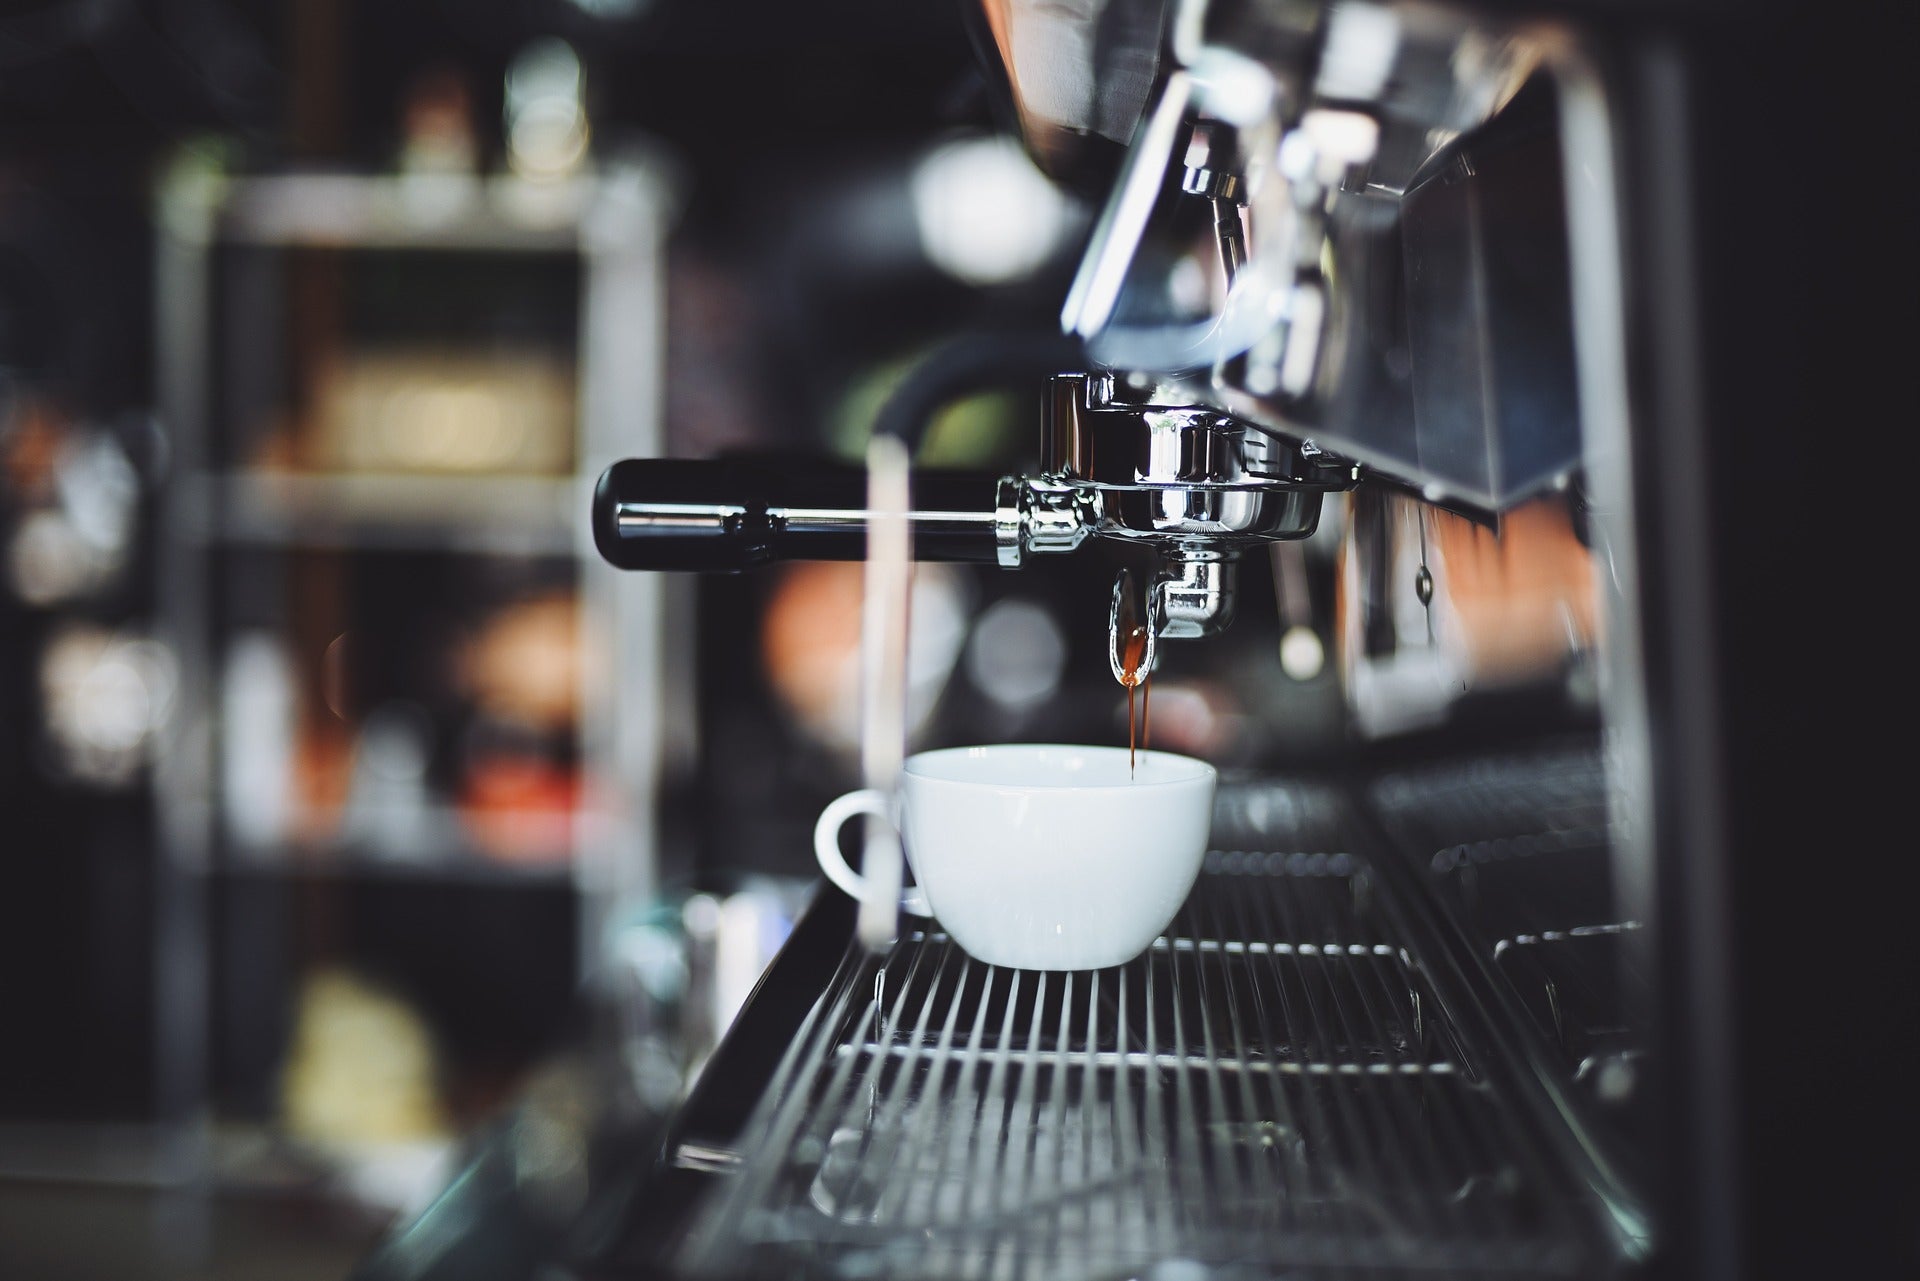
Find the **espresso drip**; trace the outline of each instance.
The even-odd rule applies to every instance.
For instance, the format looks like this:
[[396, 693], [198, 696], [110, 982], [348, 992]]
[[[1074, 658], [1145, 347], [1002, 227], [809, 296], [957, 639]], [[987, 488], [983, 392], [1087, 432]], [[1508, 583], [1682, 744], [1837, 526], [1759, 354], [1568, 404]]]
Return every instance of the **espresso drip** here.
[[[1126, 686], [1128, 693], [1129, 750], [1130, 773], [1134, 769], [1137, 751], [1148, 747], [1148, 705], [1150, 697], [1150, 675], [1145, 666], [1147, 635], [1144, 625], [1134, 624], [1125, 634], [1122, 646], [1122, 670], [1121, 683]], [[1139, 695], [1140, 714], [1136, 733], [1135, 699], [1136, 691]]]
[[[1112, 670], [1128, 693], [1129, 757], [1130, 778], [1137, 766], [1137, 753], [1147, 748], [1147, 715], [1150, 690], [1151, 646], [1150, 622], [1143, 621], [1140, 600], [1136, 593], [1132, 572], [1123, 569], [1116, 581], [1113, 614], [1111, 620]], [[1140, 713], [1136, 720], [1136, 702]]]

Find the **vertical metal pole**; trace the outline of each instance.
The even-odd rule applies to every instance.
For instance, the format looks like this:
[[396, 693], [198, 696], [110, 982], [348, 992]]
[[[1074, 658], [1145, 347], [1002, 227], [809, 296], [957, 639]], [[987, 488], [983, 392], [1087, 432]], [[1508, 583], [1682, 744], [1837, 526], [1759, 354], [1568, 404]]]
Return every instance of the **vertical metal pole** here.
[[164, 1188], [155, 1229], [157, 1248], [184, 1261], [204, 1262], [210, 1244], [207, 1197], [209, 985], [208, 878], [214, 835], [211, 670], [205, 548], [193, 525], [206, 459], [212, 254], [219, 197], [219, 176], [187, 168], [167, 181], [159, 196], [155, 247], [155, 378], [170, 463], [158, 500], [158, 632], [176, 656], [179, 675], [174, 710], [155, 758], [154, 781], [159, 838], [154, 874], [154, 1112], [163, 1136], [159, 1164]]
[[615, 460], [664, 453], [664, 201], [660, 178], [644, 165], [624, 165], [597, 174], [580, 230], [583, 282], [579, 335], [581, 426], [575, 502], [585, 643], [596, 661], [583, 664], [582, 739], [591, 795], [574, 851], [579, 903], [579, 967], [585, 979], [597, 974], [612, 923], [654, 898], [658, 888], [659, 789], [663, 775], [695, 750], [688, 630], [691, 586], [668, 575], [624, 573], [603, 562], [594, 547], [588, 515], [595, 481]]
[[[1665, 1073], [1651, 1091], [1663, 1113], [1659, 1222], [1647, 1223], [1614, 1206], [1624, 1241], [1649, 1249], [1656, 1227], [1664, 1266], [1700, 1278], [1744, 1276], [1738, 1208], [1742, 1170], [1731, 1092], [1734, 1038], [1726, 963], [1726, 820], [1712, 652], [1715, 642], [1706, 504], [1690, 501], [1689, 486], [1712, 471], [1704, 449], [1687, 209], [1691, 161], [1685, 154], [1686, 91], [1670, 55], [1641, 56], [1632, 85], [1607, 83], [1600, 66], [1569, 48], [1557, 57], [1581, 425], [1608, 620], [1603, 692], [1615, 879], [1625, 912], [1650, 926], [1635, 938], [1650, 954], [1638, 972], [1664, 975], [1656, 990], [1630, 993], [1647, 1020]], [[1651, 338], [1630, 348], [1628, 334], [1636, 324]]]

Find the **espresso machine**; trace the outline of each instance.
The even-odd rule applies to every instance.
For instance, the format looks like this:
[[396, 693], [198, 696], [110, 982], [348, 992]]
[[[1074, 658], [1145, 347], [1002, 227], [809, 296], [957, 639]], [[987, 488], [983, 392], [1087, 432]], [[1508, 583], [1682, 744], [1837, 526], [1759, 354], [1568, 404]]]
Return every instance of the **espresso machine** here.
[[[1005, 356], [1000, 373], [1047, 368], [1034, 470], [1012, 477], [918, 474], [909, 519], [917, 559], [992, 562], [1009, 569], [1107, 540], [1139, 550], [1148, 565], [1133, 601], [1117, 601], [1109, 623], [1118, 677], [1121, 617], [1144, 617], [1148, 644], [1220, 635], [1235, 619], [1243, 561], [1316, 534], [1326, 496], [1367, 488], [1354, 534], [1380, 560], [1402, 499], [1497, 530], [1502, 513], [1541, 497], [1582, 517], [1593, 480], [1580, 418], [1563, 165], [1593, 163], [1563, 155], [1559, 140], [1572, 128], [1556, 80], [1583, 74], [1552, 35], [1370, 5], [1332, 5], [1278, 18], [1261, 7], [1112, 4], [1061, 28], [1084, 42], [1089, 76], [1100, 59], [1157, 68], [1154, 80], [1123, 80], [1139, 118], [1061, 314], [1062, 339]], [[781, 559], [860, 559], [866, 547], [865, 482], [857, 471], [720, 461], [628, 459], [606, 472], [596, 492], [591, 524], [602, 556], [621, 569], [735, 571]], [[1023, 5], [985, 6], [992, 39], [1010, 40], [1005, 75], [1032, 153], [1065, 175], [1078, 162], [1061, 138], [1098, 149], [1091, 119], [1052, 120], [1031, 103], [1059, 97], [1015, 52], [1047, 18]], [[974, 365], [932, 363], [875, 427], [915, 440], [933, 411], [983, 378]], [[1384, 600], [1370, 564], [1353, 625], [1371, 637], [1361, 661], [1382, 657]], [[1129, 117], [1103, 86], [1080, 109]], [[1432, 612], [1434, 577], [1423, 565], [1419, 608]], [[1031, 99], [1012, 87], [1042, 81]]]
[[[1915, 1028], [1913, 994], [1890, 984], [1871, 894], [1812, 873], [1804, 852], [1860, 805], [1827, 705], [1782, 676], [1811, 629], [1788, 641], [1748, 589], [1804, 567], [1809, 520], [1778, 482], [1818, 467], [1799, 415], [1839, 396], [1812, 374], [1840, 270], [1795, 274], [1754, 253], [1835, 232], [1814, 186], [1779, 180], [1779, 145], [1830, 145], [1849, 113], [1865, 13], [1671, 3], [1434, 4], [1393, 0], [979, 0], [967, 17], [1027, 151], [1055, 180], [1099, 193], [1098, 213], [1052, 340], [1007, 349], [993, 373], [1035, 379], [1033, 465], [1011, 476], [916, 470], [905, 515], [915, 557], [1021, 568], [1107, 546], [1133, 555], [1104, 620], [1117, 679], [1132, 619], [1145, 626], [1146, 667], [1243, 626], [1248, 574], [1304, 575], [1303, 547], [1336, 530], [1335, 596], [1318, 610], [1359, 750], [1329, 769], [1223, 773], [1207, 864], [1182, 915], [1142, 958], [1113, 970], [1042, 975], [979, 965], [930, 922], [903, 920], [888, 947], [863, 945], [848, 898], [824, 888], [657, 1139], [563, 1251], [577, 1277], [1741, 1277], [1914, 1263], [1912, 1175], [1898, 1172], [1888, 1072]], [[875, 518], [859, 467], [738, 459], [627, 459], [601, 477], [590, 518], [601, 555], [630, 571], [743, 572], [779, 559], [863, 559]], [[933, 409], [983, 376], [961, 361], [913, 374], [874, 428], [915, 443]], [[1843, 913], [1848, 950], [1821, 947]]]

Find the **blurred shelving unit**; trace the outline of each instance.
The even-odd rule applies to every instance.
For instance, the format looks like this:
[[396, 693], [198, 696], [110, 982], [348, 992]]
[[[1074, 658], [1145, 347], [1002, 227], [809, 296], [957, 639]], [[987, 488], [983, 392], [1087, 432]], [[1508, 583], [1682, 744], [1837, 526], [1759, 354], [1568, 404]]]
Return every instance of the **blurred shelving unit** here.
[[644, 158], [545, 180], [443, 173], [235, 175], [187, 164], [163, 181], [156, 215], [158, 391], [173, 450], [159, 518], [162, 633], [179, 658], [176, 712], [154, 779], [164, 855], [158, 918], [157, 1113], [173, 1123], [172, 1169], [206, 1160], [208, 1128], [232, 1094], [258, 1097], [290, 1079], [302, 948], [324, 954], [366, 944], [340, 917], [375, 902], [386, 955], [434, 954], [440, 971], [498, 955], [496, 973], [472, 972], [462, 1003], [486, 1005], [489, 980], [521, 963], [542, 975], [497, 998], [503, 1025], [558, 1013], [509, 1008], [594, 979], [614, 924], [656, 892], [658, 781], [691, 751], [688, 664], [665, 620], [689, 606], [668, 576], [618, 574], [594, 553], [587, 517], [594, 480], [616, 458], [661, 450], [667, 180]]

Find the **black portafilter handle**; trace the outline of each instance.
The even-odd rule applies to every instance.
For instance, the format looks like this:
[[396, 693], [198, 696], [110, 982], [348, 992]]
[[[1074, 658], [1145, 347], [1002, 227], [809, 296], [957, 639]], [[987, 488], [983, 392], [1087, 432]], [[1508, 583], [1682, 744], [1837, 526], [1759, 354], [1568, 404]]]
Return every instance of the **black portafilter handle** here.
[[[628, 459], [612, 464], [596, 483], [591, 523], [599, 553], [612, 565], [627, 570], [735, 572], [780, 560], [861, 560], [866, 556], [866, 470], [860, 466], [817, 459]], [[916, 560], [996, 562], [996, 533], [997, 477], [986, 473], [923, 469], [911, 473], [909, 526]]]

